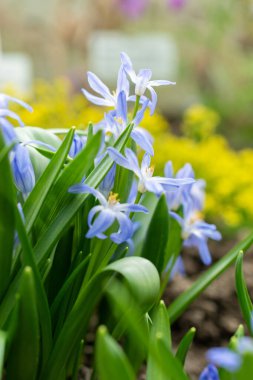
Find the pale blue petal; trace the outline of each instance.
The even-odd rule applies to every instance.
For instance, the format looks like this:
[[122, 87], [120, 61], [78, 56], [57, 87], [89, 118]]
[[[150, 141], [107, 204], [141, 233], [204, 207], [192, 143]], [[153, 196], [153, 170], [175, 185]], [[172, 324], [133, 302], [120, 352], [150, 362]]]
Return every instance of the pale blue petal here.
[[103, 210], [104, 209], [103, 206], [99, 205], [98, 205], [94, 207], [90, 210], [90, 211], [88, 215], [88, 217], [87, 222], [89, 227], [93, 226], [92, 225], [92, 222], [94, 217], [96, 214], [97, 213]]
[[127, 123], [127, 106], [126, 95], [124, 91], [121, 91], [118, 96], [117, 99], [117, 107], [116, 111], [117, 113], [117, 117], [119, 117], [123, 120], [126, 125]]
[[165, 172], [165, 177], [170, 178], [172, 178], [174, 176], [173, 169], [173, 165], [171, 161], [168, 161], [165, 165], [164, 174]]
[[0, 107], [3, 108], [7, 108], [8, 106], [8, 102], [10, 101], [15, 103], [18, 104], [26, 109], [31, 112], [33, 111], [32, 107], [23, 101], [11, 96], [4, 94], [0, 93]]
[[34, 187], [35, 183], [35, 176], [32, 164], [30, 158], [28, 150], [25, 146], [20, 144], [15, 147], [14, 153], [14, 157], [12, 161], [12, 167], [15, 183], [17, 187], [23, 194], [27, 194], [31, 192]]
[[145, 153], [145, 155], [143, 157], [141, 165], [141, 170], [142, 172], [147, 170], [150, 167], [151, 159], [150, 155], [147, 153]]
[[8, 145], [12, 143], [17, 141], [17, 138], [14, 127], [12, 125], [9, 121], [3, 118], [0, 118], [0, 128], [2, 128], [3, 136], [6, 144]]
[[152, 70], [148, 69], [140, 69], [137, 76], [138, 78], [142, 78], [142, 81], [145, 83], [149, 82], [151, 77], [152, 77]]
[[117, 244], [123, 243], [124, 242], [132, 237], [133, 231], [133, 225], [129, 217], [120, 212], [119, 211], [116, 215], [116, 217], [119, 223], [119, 229], [117, 233], [112, 233], [110, 236], [111, 240]]
[[154, 151], [152, 143], [151, 143], [149, 138], [147, 138], [147, 135], [143, 132], [142, 128], [138, 128], [138, 127], [131, 132], [131, 136], [132, 138], [136, 143], [138, 145], [146, 152], [150, 155], [152, 156], [154, 155]]
[[118, 165], [130, 170], [131, 170], [130, 164], [128, 160], [120, 153], [114, 148], [112, 147], [108, 147], [107, 150], [109, 155]]
[[156, 107], [157, 101], [157, 95], [155, 91], [151, 86], [147, 86], [147, 87], [149, 90], [151, 94], [151, 101], [150, 114], [153, 115]]
[[171, 211], [170, 210], [169, 215], [175, 219], [182, 227], [184, 223], [184, 222], [183, 218], [175, 212]]
[[153, 80], [149, 82], [149, 85], [152, 86], [156, 86], [171, 85], [176, 85], [176, 82], [172, 82], [167, 80]]
[[161, 186], [159, 182], [155, 181], [154, 178], [147, 178], [145, 181], [145, 186], [148, 191], [152, 192], [158, 196], [160, 196], [164, 191], [163, 187]]
[[207, 351], [207, 359], [214, 364], [227, 370], [231, 372], [235, 371], [240, 367], [241, 363], [241, 359], [239, 355], [231, 350], [227, 348], [213, 348]]
[[87, 238], [92, 238], [106, 231], [113, 223], [115, 219], [115, 214], [108, 210], [102, 210], [95, 220], [93, 224], [90, 228], [86, 235]]
[[20, 126], [23, 126], [24, 124], [20, 118], [17, 114], [7, 109], [0, 109], [0, 118], [5, 117], [9, 117], [15, 120], [19, 123]]
[[128, 81], [124, 67], [124, 66], [125, 65], [121, 64], [118, 74], [117, 84], [117, 88], [116, 92], [117, 94], [121, 92], [122, 91], [124, 91], [126, 95], [127, 98], [129, 94], [129, 81]]
[[127, 148], [125, 150], [125, 154], [126, 158], [129, 162], [130, 170], [134, 171], [134, 173], [138, 176], [142, 175], [139, 167], [139, 163], [136, 155], [131, 149]]
[[97, 105], [104, 106], [115, 106], [115, 102], [112, 101], [107, 99], [100, 98], [91, 94], [87, 91], [85, 89], [81, 89], [82, 92], [89, 101]]
[[96, 92], [102, 96], [106, 99], [113, 99], [113, 98], [108, 87], [93, 73], [91, 72], [87, 72], [88, 82], [91, 88]]
[[97, 190], [85, 184], [78, 184], [71, 186], [68, 190], [68, 192], [76, 194], [81, 193], [86, 193], [91, 194], [98, 199], [100, 203], [104, 206], [108, 205], [107, 204], [107, 201], [103, 195]]
[[120, 204], [115, 206], [114, 209], [115, 211], [126, 212], [142, 212], [147, 213], [150, 211], [147, 208], [142, 205], [136, 204], [130, 204], [126, 203], [124, 204]]
[[143, 102], [142, 107], [137, 113], [136, 116], [133, 121], [135, 126], [138, 126], [141, 122], [144, 116], [145, 111], [148, 106], [149, 106], [150, 101], [151, 100], [147, 99]]
[[130, 78], [133, 83], [135, 83], [136, 79], [136, 75], [133, 69], [132, 63], [129, 57], [126, 53], [122, 52], [120, 55], [122, 64], [123, 64], [124, 69]]

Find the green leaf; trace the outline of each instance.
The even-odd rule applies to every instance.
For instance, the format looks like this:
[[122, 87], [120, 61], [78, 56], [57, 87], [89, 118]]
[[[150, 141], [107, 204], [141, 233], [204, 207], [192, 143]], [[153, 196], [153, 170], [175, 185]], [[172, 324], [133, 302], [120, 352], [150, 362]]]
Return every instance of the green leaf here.
[[160, 286], [159, 276], [155, 267], [148, 260], [138, 257], [129, 257], [117, 261], [109, 265], [98, 274], [91, 279], [87, 286], [83, 286], [80, 291], [77, 299], [71, 311], [68, 316], [60, 333], [56, 340], [54, 347], [47, 364], [46, 368], [40, 379], [55, 380], [61, 380], [65, 366], [71, 354], [84, 335], [88, 325], [89, 320], [94, 308], [101, 297], [103, 292], [109, 285], [111, 280], [115, 275], [119, 276], [130, 291], [143, 312], [148, 311], [156, 301], [159, 291], [159, 284]]
[[20, 214], [18, 208], [16, 208], [17, 231], [20, 241], [22, 248], [22, 261], [24, 266], [31, 268], [32, 272], [32, 280], [29, 281], [34, 283], [35, 289], [33, 290], [36, 294], [37, 298], [37, 306], [40, 319], [40, 326], [42, 334], [41, 338], [42, 354], [42, 365], [46, 359], [47, 360], [51, 347], [52, 343], [52, 333], [50, 312], [47, 297], [42, 282], [41, 276], [38, 268], [35, 262], [34, 252], [33, 251]]
[[157, 196], [156, 195], [152, 193], [147, 192], [143, 194], [141, 198], [140, 203], [144, 206], [149, 210], [149, 214], [141, 213], [136, 213], [133, 218], [134, 222], [138, 222], [140, 226], [140, 227], [136, 232], [134, 235], [133, 240], [135, 249], [134, 254], [137, 256], [141, 256], [141, 254], [143, 247], [143, 242], [146, 240], [149, 226], [152, 219], [153, 214], [156, 208], [157, 204], [159, 200]]
[[[166, 348], [169, 352], [171, 349], [171, 336], [170, 323], [167, 311], [164, 302], [161, 300], [159, 305], [155, 311], [151, 330], [150, 335], [150, 344], [156, 352], [156, 356], [160, 356], [160, 348], [159, 350], [160, 340], [156, 337], [160, 337], [163, 341]], [[162, 380], [168, 380], [168, 375], [161, 366], [161, 364], [154, 355], [150, 352], [148, 356], [147, 367], [147, 380], [153, 380], [151, 379]]]
[[5, 351], [7, 339], [7, 333], [3, 331], [0, 330], [0, 376], [1, 380], [3, 377], [4, 361], [5, 355]]
[[6, 379], [9, 380], [31, 380], [36, 379], [39, 361], [40, 339], [39, 325], [34, 281], [32, 269], [30, 267], [26, 267], [23, 272], [21, 280], [20, 289], [19, 320], [19, 325], [17, 330], [9, 352], [7, 364]]
[[47, 197], [50, 190], [61, 170], [62, 169], [72, 143], [74, 132], [72, 128], [55, 154], [36, 184], [25, 203], [23, 209], [26, 221], [26, 225], [27, 231], [31, 232], [30, 231]]
[[184, 336], [181, 341], [177, 350], [176, 355], [177, 359], [184, 365], [186, 357], [191, 345], [196, 333], [196, 330], [193, 326]]
[[[101, 134], [96, 134], [79, 154], [65, 169], [59, 180], [55, 186], [52, 198], [48, 203], [49, 207], [45, 209], [46, 217], [50, 216], [46, 229], [41, 236], [35, 249], [35, 253], [39, 260], [43, 259], [54, 246], [61, 235], [63, 230], [69, 225], [77, 211], [82, 207], [88, 195], [86, 194], [70, 194], [67, 192], [69, 187], [81, 180], [80, 175], [83, 176], [93, 163], [99, 149]], [[107, 154], [88, 176], [86, 180], [86, 184], [92, 187], [97, 187], [101, 181], [110, 169], [113, 163], [112, 159]], [[132, 130], [131, 124], [122, 134], [115, 143], [114, 147], [120, 151], [123, 149], [127, 141]], [[42, 217], [42, 226], [45, 222]], [[61, 194], [61, 197], [58, 199], [57, 195]]]
[[243, 252], [239, 252], [236, 263], [236, 267], [235, 278], [237, 294], [239, 303], [244, 319], [251, 334], [253, 334], [252, 319], [252, 315], [253, 307], [249, 294], [243, 272]]
[[162, 378], [162, 379], [171, 380], [189, 380], [188, 376], [186, 375], [180, 362], [172, 353], [170, 349], [168, 349], [165, 343], [163, 334], [159, 333], [156, 336], [156, 342], [159, 361], [160, 366], [161, 366], [167, 375], [167, 376]]
[[106, 328], [102, 325], [98, 330], [97, 334], [96, 345], [96, 366], [99, 380], [119, 380], [117, 379], [126, 380], [135, 380], [135, 374], [127, 358], [122, 349], [118, 344], [107, 332]]
[[174, 322], [193, 301], [218, 277], [235, 262], [239, 252], [242, 250], [245, 251], [252, 245], [253, 241], [253, 232], [250, 235], [240, 242], [222, 258], [218, 262], [214, 264], [199, 277], [192, 286], [179, 296], [168, 308], [169, 317], [171, 322]]
[[165, 196], [166, 195], [162, 195], [159, 200], [157, 204], [151, 219], [144, 242], [142, 251], [141, 256], [146, 258], [152, 262], [156, 267], [159, 273], [161, 273], [166, 265], [168, 263], [164, 263], [165, 255], [165, 251], [167, 243], [169, 232], [169, 216], [167, 202]]
[[[16, 201], [12, 175], [8, 157], [8, 155], [5, 155], [0, 162], [0, 177], [1, 175], [0, 184], [0, 266], [1, 270], [0, 281], [0, 300], [4, 292], [9, 281], [12, 261], [12, 253], [14, 241], [15, 221], [15, 207]], [[5, 148], [4, 139], [0, 128], [0, 151]]]

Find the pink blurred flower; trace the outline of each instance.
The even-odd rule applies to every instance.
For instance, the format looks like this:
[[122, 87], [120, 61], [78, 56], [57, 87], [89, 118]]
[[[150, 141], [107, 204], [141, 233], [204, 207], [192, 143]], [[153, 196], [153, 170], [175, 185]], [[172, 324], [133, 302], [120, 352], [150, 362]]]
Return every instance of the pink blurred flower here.
[[168, 6], [173, 9], [175, 10], [179, 10], [185, 6], [186, 0], [168, 0]]
[[137, 18], [141, 16], [144, 12], [146, 9], [149, 3], [149, 0], [118, 0], [121, 11], [129, 17], [132, 18]]

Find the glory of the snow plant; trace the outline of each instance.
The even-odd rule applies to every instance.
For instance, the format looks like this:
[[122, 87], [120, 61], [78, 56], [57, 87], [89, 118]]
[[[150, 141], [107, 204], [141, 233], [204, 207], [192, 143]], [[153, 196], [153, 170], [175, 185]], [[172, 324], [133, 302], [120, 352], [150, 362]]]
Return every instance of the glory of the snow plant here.
[[[0, 102], [0, 377], [9, 380], [55, 380], [78, 379], [78, 370], [86, 365], [94, 380], [137, 380], [140, 369], [145, 370], [147, 380], [165, 379], [176, 380], [190, 380], [184, 368], [186, 356], [196, 331], [194, 327], [186, 332], [177, 350], [173, 350], [170, 324], [174, 322], [202, 291], [236, 261], [236, 282], [239, 304], [245, 321], [251, 332], [252, 308], [242, 271], [242, 254], [253, 242], [253, 233], [248, 236], [196, 280], [191, 287], [166, 306], [160, 298], [176, 270], [183, 267], [181, 253], [183, 246], [195, 246], [204, 264], [210, 264], [211, 258], [208, 248], [208, 239], [220, 240], [221, 236], [216, 227], [205, 222], [200, 215], [204, 205], [204, 182], [195, 178], [194, 171], [188, 162], [175, 176], [168, 152], [165, 176], [156, 175], [150, 157], [159, 153], [153, 150], [153, 137], [139, 125], [148, 108], [154, 113], [157, 99], [153, 86], [174, 84], [166, 80], [151, 81], [152, 71], [144, 68], [136, 74], [129, 56], [122, 52], [116, 91], [111, 91], [94, 73], [88, 72], [88, 83], [98, 96], [82, 90], [87, 99], [98, 105], [112, 107], [99, 123], [87, 125], [87, 130], [63, 129], [57, 124], [52, 130], [25, 126], [11, 104], [31, 110], [26, 103], [1, 93]], [[212, 363], [203, 370], [200, 379], [233, 379], [242, 380], [241, 371], [251, 371], [251, 343], [238, 339], [238, 345], [225, 350], [218, 363], [212, 355]], [[90, 326], [96, 331], [96, 338], [91, 342], [93, 355], [87, 362], [85, 347]], [[231, 372], [224, 364], [233, 353], [237, 371]], [[151, 93], [151, 98], [147, 97], [146, 90]]]

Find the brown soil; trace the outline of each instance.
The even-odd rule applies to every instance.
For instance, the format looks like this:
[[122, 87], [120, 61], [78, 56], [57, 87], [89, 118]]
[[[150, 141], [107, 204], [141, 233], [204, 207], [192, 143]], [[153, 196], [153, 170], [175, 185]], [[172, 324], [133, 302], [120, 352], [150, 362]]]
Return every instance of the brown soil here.
[[[186, 361], [186, 369], [193, 380], [198, 379], [199, 375], [206, 364], [205, 355], [208, 348], [218, 346], [225, 346], [237, 328], [243, 321], [237, 299], [235, 288], [234, 265], [224, 273], [212, 284], [205, 291], [184, 313], [176, 322], [172, 327], [172, 335], [175, 346], [179, 343], [181, 338], [188, 330], [192, 326], [196, 327], [197, 331], [194, 341]], [[185, 277], [177, 276], [169, 285], [164, 296], [167, 305], [175, 298], [190, 286], [191, 286], [204, 268], [195, 252], [187, 250], [183, 255], [187, 274]], [[245, 255], [244, 262], [244, 273], [250, 293], [253, 297], [253, 249]], [[212, 255], [215, 261], [227, 253], [229, 249], [235, 245], [235, 242], [213, 244], [211, 246]]]

